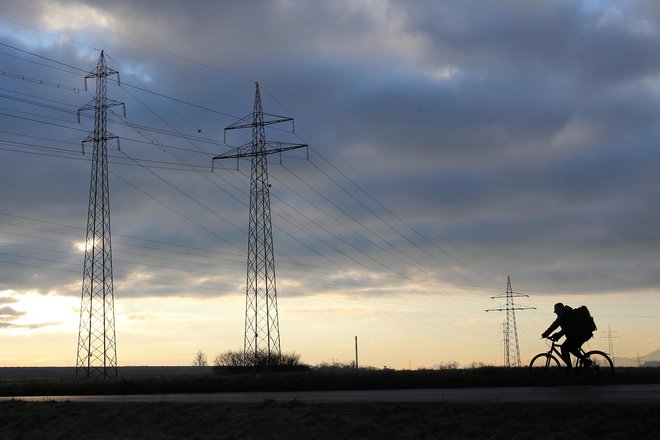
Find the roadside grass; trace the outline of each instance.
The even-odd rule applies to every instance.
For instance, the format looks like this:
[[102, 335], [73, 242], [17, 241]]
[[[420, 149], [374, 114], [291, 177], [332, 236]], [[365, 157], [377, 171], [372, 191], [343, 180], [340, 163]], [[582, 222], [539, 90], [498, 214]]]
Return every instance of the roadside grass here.
[[261, 404], [232, 405], [224, 404], [128, 403], [115, 404], [107, 403], [40, 402], [0, 401], [0, 436], [4, 439], [132, 439], [308, 439], [461, 439], [594, 439], [656, 439], [660, 430], [660, 405], [541, 405], [503, 404], [471, 405], [447, 404], [307, 404], [296, 401], [286, 403], [265, 402]]
[[339, 368], [312, 369], [298, 372], [246, 372], [236, 373], [224, 372], [202, 376], [161, 376], [129, 378], [114, 380], [83, 380], [55, 378], [33, 378], [3, 379], [0, 371], [0, 396], [40, 396], [105, 394], [109, 395], [264, 391], [351, 390], [427, 388], [538, 386], [660, 383], [660, 368], [617, 368], [614, 375], [588, 375], [580, 376], [569, 374], [562, 370], [540, 377], [526, 368], [479, 367], [467, 369], [422, 370], [390, 370]]

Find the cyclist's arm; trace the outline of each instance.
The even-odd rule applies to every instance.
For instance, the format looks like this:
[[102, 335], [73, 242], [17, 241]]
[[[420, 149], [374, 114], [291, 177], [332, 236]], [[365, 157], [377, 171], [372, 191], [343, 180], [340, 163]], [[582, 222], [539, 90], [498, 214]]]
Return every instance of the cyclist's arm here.
[[542, 337], [545, 338], [547, 338], [553, 331], [559, 327], [560, 323], [559, 318], [555, 320], [546, 331], [542, 333]]
[[565, 335], [565, 334], [564, 330], [560, 330], [559, 332], [555, 333], [555, 334], [550, 336], [550, 338], [556, 341], [558, 341], [561, 337]]

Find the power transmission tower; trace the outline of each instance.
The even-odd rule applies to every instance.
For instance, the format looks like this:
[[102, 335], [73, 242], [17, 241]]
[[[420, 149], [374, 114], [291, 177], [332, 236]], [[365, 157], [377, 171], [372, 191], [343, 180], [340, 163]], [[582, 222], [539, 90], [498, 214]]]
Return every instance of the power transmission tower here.
[[613, 338], [617, 338], [619, 337], [614, 335], [616, 332], [611, 331], [611, 327], [608, 323], [608, 328], [607, 335], [602, 337], [604, 337], [608, 338], [608, 353], [610, 357], [614, 361]]
[[113, 282], [108, 173], [107, 140], [118, 138], [107, 131], [107, 111], [110, 107], [124, 104], [107, 98], [107, 78], [118, 73], [106, 66], [104, 54], [102, 50], [96, 68], [85, 77], [85, 88], [87, 88], [87, 79], [96, 78], [96, 94], [94, 99], [77, 112], [80, 121], [80, 111], [94, 110], [94, 131], [82, 142], [84, 155], [84, 143], [93, 142], [92, 163], [82, 288], [81, 308], [77, 354], [76, 377], [83, 379], [117, 378], [117, 368]]
[[508, 354], [508, 349], [507, 332], [507, 322], [505, 318], [502, 323], [502, 330], [501, 335], [502, 333], [502, 340], [504, 351], [503, 349], [504, 358], [506, 361]]
[[[533, 307], [527, 307], [515, 306], [514, 302], [514, 298], [519, 297], [528, 297], [528, 295], [514, 293], [511, 288], [510, 276], [507, 277], [507, 289], [504, 295], [491, 297], [491, 299], [497, 299], [506, 298], [506, 305], [502, 307], [485, 310], [488, 312], [493, 311], [506, 311], [506, 318], [503, 324], [504, 342], [504, 358], [506, 367], [516, 366], [519, 367], [521, 366], [520, 352], [517, 331], [515, 312], [517, 310], [523, 310], [536, 309]], [[515, 349], [512, 354], [511, 340], [513, 339]]]
[[212, 161], [220, 159], [232, 159], [251, 158], [251, 170], [247, 271], [244, 347], [244, 360], [246, 365], [261, 366], [276, 364], [281, 356], [272, 229], [267, 160], [267, 155], [280, 154], [280, 161], [282, 152], [301, 148], [308, 145], [282, 142], [268, 142], [265, 136], [265, 126], [291, 121], [293, 123], [293, 118], [268, 114], [264, 114], [260, 96], [259, 83], [256, 87], [253, 112], [231, 125], [225, 128], [225, 133], [230, 130], [252, 128], [252, 141], [224, 154], [213, 157]]

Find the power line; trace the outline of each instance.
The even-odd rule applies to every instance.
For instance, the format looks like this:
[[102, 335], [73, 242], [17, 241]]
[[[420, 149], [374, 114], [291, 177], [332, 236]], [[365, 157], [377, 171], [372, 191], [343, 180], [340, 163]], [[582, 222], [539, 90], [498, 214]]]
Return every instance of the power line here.
[[[162, 129], [155, 127], [151, 127], [133, 124], [133, 128], [137, 129], [195, 141], [220, 146], [226, 146], [225, 142], [220, 142], [209, 139], [205, 137], [187, 134], [183, 134], [177, 131], [171, 131]], [[211, 112], [224, 115], [236, 120], [236, 117], [225, 112], [198, 105], [179, 98], [172, 97], [161, 93], [150, 91], [142, 87], [123, 84], [130, 87], [181, 103]], [[2, 97], [38, 106], [68, 113], [75, 113], [70, 109], [65, 109], [19, 98], [6, 95], [2, 95]], [[70, 67], [74, 67], [67, 64], [37, 54], [32, 52], [26, 51], [4, 43], [0, 43], [1, 44], [32, 55], [41, 58]], [[115, 120], [116, 123], [129, 126], [127, 122], [120, 120]], [[142, 103], [135, 96], [132, 97]], [[82, 68], [78, 70], [84, 71]]]
[[28, 51], [6, 43], [0, 42], [0, 45], [4, 46], [22, 53], [28, 54], [35, 57], [51, 62], [55, 64], [69, 68], [77, 71], [80, 73], [88, 74], [86, 70], [72, 65], [43, 56], [33, 52]]
[[[140, 127], [136, 124], [132, 124], [124, 122], [117, 120], [116, 122], [130, 126], [137, 130], [144, 129], [146, 130], [151, 129], [161, 130], [159, 132], [166, 135], [174, 135], [173, 132], [167, 131], [162, 131], [162, 129], [157, 129], [154, 127]], [[182, 135], [179, 133], [175, 133], [185, 139], [197, 141], [207, 141], [204, 138], [200, 139], [197, 137], [192, 138], [188, 135]], [[401, 250], [397, 250], [397, 252], [401, 252], [408, 258], [413, 260], [417, 264], [422, 265], [422, 263], [418, 261], [413, 257], [407, 254]], [[177, 98], [173, 98], [174, 101], [189, 104], [193, 104], [186, 101]], [[134, 88], [141, 91], [150, 92], [143, 87], [135, 86]], [[155, 93], [155, 95], [163, 97], [172, 98], [168, 96], [160, 93]], [[219, 113], [230, 116], [232, 116], [223, 112], [215, 111]], [[170, 169], [162, 166], [156, 169]], [[203, 108], [207, 111], [213, 111], [213, 109]], [[154, 163], [153, 166], [148, 167], [150, 168], [155, 168], [156, 166]], [[361, 203], [366, 207], [362, 201], [356, 200]], [[380, 220], [385, 222], [384, 218], [380, 218]], [[161, 162], [161, 166], [165, 164], [164, 162]], [[201, 108], [203, 106], [197, 106], [197, 108]], [[345, 178], [349, 177], [343, 174]], [[149, 142], [141, 141], [148, 144]], [[196, 171], [200, 171], [199, 167]], [[392, 246], [391, 245], [388, 241], [388, 245]], [[328, 159], [322, 158], [326, 161]], [[140, 165], [134, 164], [138, 167]], [[376, 212], [372, 210], [373, 214]], [[465, 278], [463, 274], [460, 275]], [[465, 281], [469, 280], [467, 277]], [[55, 61], [47, 58], [48, 60]], [[342, 172], [339, 169], [338, 171]], [[154, 143], [152, 139], [152, 143]], [[146, 162], [144, 165], [146, 166]], [[406, 238], [404, 234], [404, 238]], [[174, 163], [169, 163], [172, 164]], [[376, 245], [379, 246], [381, 245]]]
[[[310, 185], [308, 184], [295, 173], [287, 168], [288, 171], [301, 182], [329, 203], [347, 217], [351, 219], [355, 223], [359, 225], [369, 233], [376, 237], [377, 240], [370, 239], [360, 234], [360, 236], [368, 240], [371, 244], [392, 256], [399, 259], [391, 250], [397, 251], [414, 263], [422, 267], [425, 265], [398, 247], [366, 225], [354, 216], [339, 206]], [[299, 194], [305, 201], [311, 204], [316, 208], [323, 212], [327, 216], [331, 218], [348, 230], [352, 230], [352, 228], [334, 216], [329, 212], [321, 207], [313, 203]], [[385, 243], [393, 250], [388, 249], [380, 245], [378, 241]], [[275, 177], [275, 181], [279, 181]]]
[[[397, 230], [394, 227], [365, 204], [343, 188], [338, 182], [331, 178], [335, 184], [339, 186], [351, 197], [371, 213], [393, 229], [412, 245], [420, 249], [428, 256], [434, 259], [435, 261], [453, 271], [470, 283], [477, 285], [474, 281], [442, 262], [415, 243], [411, 241], [408, 237]], [[374, 198], [360, 186], [348, 178], [345, 173], [339, 170], [324, 157], [319, 153], [317, 154], [345, 178], [382, 207], [388, 209]], [[174, 134], [171, 132], [167, 133], [159, 129], [152, 127], [142, 127], [134, 126], [134, 128], [152, 131], [174, 136], [182, 136], [178, 133]], [[169, 98], [177, 102], [181, 102], [187, 104], [193, 104], [188, 102], [159, 93], [154, 93], [158, 96]], [[466, 264], [451, 255], [441, 248], [441, 250], [462, 264]], [[135, 86], [133, 88], [143, 91], [149, 92], [146, 88]], [[398, 248], [398, 251], [404, 253], [409, 259], [415, 259]], [[403, 221], [403, 219], [398, 218], [399, 221], [403, 222], [410, 228], [414, 230], [411, 226]], [[204, 139], [195, 138], [194, 140], [204, 142]], [[184, 138], [192, 140], [190, 136], [183, 135]], [[232, 117], [232, 115], [217, 111], [220, 113]], [[212, 109], [204, 108], [205, 110], [212, 111]], [[421, 265], [421, 263], [415, 260], [416, 263]], [[326, 172], [326, 177], [330, 177]], [[390, 214], [395, 214], [389, 210]], [[196, 106], [200, 108], [203, 106]], [[392, 245], [387, 241], [390, 246]], [[144, 104], [138, 100], [140, 103]]]
[[[391, 215], [415, 234], [421, 237], [425, 242], [430, 244], [455, 261], [464, 267], [493, 283], [497, 282], [477, 269], [472, 267], [436, 243], [416, 228], [411, 225], [382, 203], [342, 171], [326, 158], [317, 149], [312, 150], [333, 169], [337, 172], [361, 192]], [[423, 248], [413, 242], [404, 234], [376, 214], [361, 201], [354, 197], [350, 191], [343, 190], [366, 209], [373, 213], [380, 220], [389, 226], [410, 244], [421, 251], [433, 260], [455, 272], [455, 270], [442, 262]], [[277, 98], [266, 91], [289, 115], [294, 113], [289, 111]], [[300, 124], [310, 132], [314, 137], [320, 138], [305, 124], [303, 119]], [[461, 277], [476, 285], [472, 280], [467, 279], [464, 275], [459, 273]], [[333, 179], [330, 179], [338, 186], [343, 189], [340, 184]]]
[[[178, 163], [159, 161], [139, 160], [130, 156], [124, 152], [121, 153], [125, 156], [117, 156], [109, 155], [109, 158], [121, 158], [125, 157], [133, 161], [135, 163], [115, 162], [110, 162], [122, 165], [126, 165], [142, 167], [147, 170], [156, 169], [165, 169], [169, 170], [178, 169], [200, 172], [200, 169], [194, 169], [192, 165], [184, 161], [185, 165], [181, 165]], [[23, 153], [36, 154], [48, 156], [67, 158], [72, 158], [78, 160], [89, 160], [85, 158], [77, 156], [77, 153], [73, 152], [76, 156], [70, 156], [66, 154], [57, 154], [38, 152], [23, 151], [17, 150], [4, 149], [4, 150], [21, 152]], [[165, 164], [175, 165], [177, 168], [158, 166], [152, 165], [147, 165], [146, 162]], [[52, 150], [52, 148], [38, 145], [32, 144], [23, 143], [23, 147], [27, 146], [31, 146], [35, 148], [48, 148]], [[291, 261], [292, 263], [296, 261], [294, 261], [289, 256], [283, 255], [284, 258]], [[168, 205], [167, 207], [177, 213], [181, 215], [181, 213], [175, 210]], [[167, 183], [161, 176], [156, 176], [160, 179]], [[71, 128], [62, 125], [57, 125], [66, 128]], [[149, 144], [158, 144], [153, 141]], [[78, 129], [72, 128], [79, 131], [85, 131]], [[190, 198], [190, 200], [194, 200], [197, 202], [194, 198]], [[128, 122], [126, 125], [131, 126]], [[178, 168], [179, 164], [182, 168]], [[200, 168], [207, 168], [205, 167], [197, 167]], [[157, 202], [162, 203], [162, 200]], [[120, 179], [124, 180], [126, 179], [122, 179], [120, 176]], [[238, 228], [235, 224], [234, 226]], [[186, 219], [190, 220], [189, 218]]]
[[[68, 266], [74, 268], [79, 268], [79, 263], [66, 263], [58, 260], [40, 257], [27, 256], [0, 251], [0, 255], [4, 255], [15, 258], [21, 258], [26, 260], [40, 262], [33, 264], [16, 261], [12, 261], [0, 260], [1, 263], [16, 265], [39, 268], [39, 269], [56, 271], [70, 273], [80, 276], [80, 270], [66, 269], [60, 266]], [[180, 284], [182, 278], [164, 276], [160, 275], [157, 280], [140, 279], [140, 282], [157, 285], [171, 287], [177, 287], [194, 289], [211, 290], [217, 291], [220, 285], [212, 286], [194, 286], [186, 284]], [[123, 274], [127, 277], [121, 281], [128, 280], [131, 272], [123, 270], [114, 270], [119, 274]], [[48, 265], [42, 263], [54, 263], [61, 267], [55, 267]]]
[[[19, 153], [83, 161], [89, 162], [93, 159], [80, 155], [80, 149], [69, 149], [59, 148], [43, 145], [4, 140], [0, 139], [0, 144], [10, 145], [21, 149], [4, 148], [0, 147], [0, 150]], [[134, 163], [124, 162], [129, 156], [108, 155], [108, 159], [117, 159], [108, 161], [108, 163], [117, 165], [139, 167], [150, 170], [159, 169], [164, 170], [179, 171], [210, 172], [205, 165], [183, 165], [179, 163], [146, 159], [134, 159]]]
[[130, 84], [123, 83], [122, 86], [136, 89], [159, 97], [164, 98], [192, 107], [209, 112], [222, 115], [234, 119], [238, 119], [238, 117], [236, 116], [222, 111], [197, 104], [191, 102], [183, 99], [174, 97], [161, 93], [150, 90], [145, 88]]
[[[232, 198], [244, 204], [241, 200], [237, 198], [223, 187], [219, 185], [214, 181], [210, 179], [205, 175], [199, 174], [201, 176], [217, 187], [223, 192]], [[243, 192], [226, 178], [216, 174], [216, 176], [223, 180], [228, 185], [240, 192]], [[140, 100], [134, 97], [137, 101], [155, 115], [162, 121], [166, 123], [160, 116], [156, 115], [154, 111], [149, 108]], [[182, 163], [189, 164], [186, 160], [175, 154], [171, 151], [168, 152]], [[279, 253], [283, 258], [293, 263], [298, 263], [288, 255]], [[285, 231], [284, 232], [310, 249], [315, 252], [317, 252], [301, 241], [296, 237], [292, 236]], [[138, 131], [140, 135], [141, 135], [148, 139], [144, 133]], [[188, 139], [188, 141], [194, 144], [192, 139]], [[235, 226], [236, 229], [240, 231], [240, 228]], [[131, 122], [129, 125], [136, 125]], [[281, 229], [277, 225], [276, 228]]]
[[348, 196], [359, 204], [375, 217], [385, 224], [412, 245], [421, 250], [429, 256], [433, 258], [437, 263], [452, 271], [471, 284], [479, 286], [476, 282], [469, 278], [465, 275], [458, 272], [452, 267], [432, 256], [425, 251], [418, 245], [414, 243], [383, 218], [355, 196], [354, 194], [347, 189], [320, 167], [310, 160], [310, 162], [314, 167], [342, 190]]
[[81, 92], [79, 88], [68, 86], [57, 83], [47, 81], [29, 77], [4, 71], [0, 71], [0, 75], [9, 77], [20, 80], [60, 89], [73, 91], [73, 92], [77, 93]]
[[[134, 248], [164, 252], [186, 256], [193, 256], [207, 261], [215, 259], [223, 260], [218, 254], [225, 254], [235, 258], [225, 260], [235, 262], [239, 258], [244, 258], [244, 252], [236, 253], [221, 249], [202, 248], [179, 243], [175, 243], [122, 234], [114, 232], [115, 244], [125, 245], [129, 249]], [[56, 222], [42, 220], [24, 216], [19, 216], [0, 212], [0, 216], [4, 216], [23, 220], [21, 224], [13, 223], [0, 220], [0, 224], [43, 232], [59, 237], [64, 235], [79, 238], [84, 228]], [[41, 240], [71, 244], [67, 240], [39, 237], [32, 234], [24, 234], [5, 230], [1, 233], [14, 235]], [[35, 222], [70, 229], [70, 232], [27, 226], [26, 222]], [[305, 264], [296, 264], [296, 267], [309, 269], [322, 270], [324, 267]], [[171, 259], [167, 257], [151, 256], [152, 258]], [[173, 261], [185, 261], [178, 257]], [[194, 264], [208, 265], [201, 262], [195, 262]], [[123, 253], [134, 253], [124, 249]], [[135, 253], [137, 255], [148, 256], [143, 253]], [[157, 245], [160, 247], [147, 246], [147, 244]], [[135, 244], [135, 241], [146, 244]], [[207, 264], [214, 267], [218, 264]]]

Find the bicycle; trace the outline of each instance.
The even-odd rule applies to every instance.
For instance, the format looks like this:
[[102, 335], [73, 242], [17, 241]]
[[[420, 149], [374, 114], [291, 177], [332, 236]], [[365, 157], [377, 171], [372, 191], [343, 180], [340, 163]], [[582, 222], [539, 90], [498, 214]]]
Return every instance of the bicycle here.
[[[579, 371], [608, 375], [613, 375], [614, 371], [614, 366], [610, 357], [604, 352], [597, 350], [593, 350], [586, 352], [580, 346], [579, 350], [581, 357], [576, 359], [574, 367]], [[533, 357], [528, 368], [533, 371], [542, 371], [546, 372], [556, 368], [557, 370], [562, 366], [560, 349], [562, 345], [549, 337], [546, 337], [553, 342], [548, 352], [540, 353]]]

